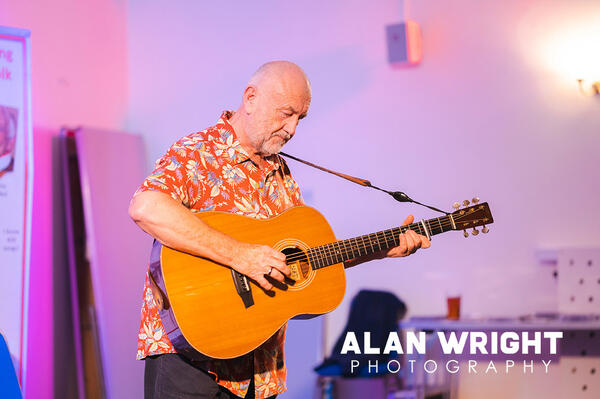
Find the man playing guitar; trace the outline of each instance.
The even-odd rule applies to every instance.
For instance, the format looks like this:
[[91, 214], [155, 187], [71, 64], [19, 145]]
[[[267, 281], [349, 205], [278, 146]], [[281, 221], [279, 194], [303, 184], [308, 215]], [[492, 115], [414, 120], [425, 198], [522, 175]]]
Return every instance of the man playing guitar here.
[[[233, 269], [248, 277], [265, 290], [271, 290], [275, 281], [283, 282], [291, 274], [284, 254], [268, 246], [241, 242], [210, 227], [193, 214], [204, 211], [222, 211], [263, 219], [272, 218], [292, 207], [304, 204], [298, 187], [284, 161], [278, 154], [284, 144], [294, 136], [299, 121], [307, 115], [311, 99], [311, 86], [305, 74], [296, 64], [285, 61], [274, 61], [261, 66], [251, 78], [244, 91], [241, 105], [236, 112], [225, 111], [215, 126], [184, 137], [172, 146], [164, 156], [157, 161], [155, 170], [145, 180], [132, 199], [129, 214], [140, 227], [163, 245], [189, 254], [207, 258]], [[166, 333], [159, 316], [151, 279], [146, 278], [137, 357], [145, 360], [145, 398], [185, 398], [189, 397], [218, 398], [269, 398], [285, 391], [286, 370], [283, 357], [285, 325], [253, 352], [233, 359], [210, 359], [197, 363], [177, 354]], [[375, 258], [406, 256], [431, 245], [428, 238], [409, 229], [398, 237], [399, 245], [389, 250], [347, 262], [347, 267]], [[411, 214], [403, 224], [410, 224], [414, 221]]]

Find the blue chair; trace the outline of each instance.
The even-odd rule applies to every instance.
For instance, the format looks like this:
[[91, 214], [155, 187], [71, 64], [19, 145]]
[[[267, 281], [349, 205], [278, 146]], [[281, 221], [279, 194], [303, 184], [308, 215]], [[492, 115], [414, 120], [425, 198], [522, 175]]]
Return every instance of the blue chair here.
[[0, 332], [0, 398], [9, 399], [22, 399], [22, 395], [13, 364], [4, 336]]

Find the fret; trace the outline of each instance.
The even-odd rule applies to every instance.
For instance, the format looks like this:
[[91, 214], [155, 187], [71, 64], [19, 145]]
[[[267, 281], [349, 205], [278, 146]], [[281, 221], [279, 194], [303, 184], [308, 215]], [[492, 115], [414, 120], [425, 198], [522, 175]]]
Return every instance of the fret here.
[[337, 254], [339, 255], [339, 259], [338, 263], [345, 262], [346, 260], [344, 244], [344, 241], [338, 241], [336, 242], [337, 248]]
[[343, 243], [343, 251], [344, 261], [347, 261], [355, 258], [354, 253], [352, 247], [349, 242], [349, 240], [344, 240]]
[[[402, 231], [402, 227], [398, 229], [390, 229], [385, 231], [386, 235], [386, 244], [388, 248], [391, 248], [396, 246], [399, 245], [399, 235]], [[389, 239], [391, 239], [392, 244], [389, 244], [388, 238]]]
[[364, 235], [362, 236], [357, 237], [357, 241], [359, 240], [360, 244], [359, 245], [363, 252], [363, 255], [369, 255], [370, 253], [367, 244], [365, 240], [365, 236]]
[[359, 240], [360, 240], [360, 236], [353, 238], [353, 240], [355, 243], [355, 245], [359, 254], [359, 257], [364, 255], [362, 249], [363, 251], [363, 247]]
[[340, 249], [340, 254], [343, 262], [347, 261], [349, 259], [348, 254], [348, 252], [346, 240], [342, 240], [344, 241], [338, 241], [338, 245]]
[[317, 263], [317, 261], [314, 255], [314, 248], [312, 248], [307, 251], [307, 252], [309, 263], [312, 267], [314, 269], [316, 269]]
[[385, 249], [389, 249], [390, 247], [389, 243], [388, 242], [388, 235], [387, 230], [385, 230], [380, 232], [382, 241]]
[[424, 231], [421, 230], [423, 230], [421, 224], [411, 224], [409, 227], [410, 229], [414, 231], [418, 234], [423, 235], [425, 235]]
[[309, 262], [314, 270], [319, 268], [318, 264], [318, 260], [316, 256], [315, 249], [316, 248], [311, 248], [311, 249], [307, 251]]
[[356, 258], [355, 252], [351, 242], [351, 240], [347, 239], [348, 240], [344, 240], [344, 245], [347, 258], [347, 260], [353, 259]]
[[350, 251], [353, 249], [348, 245], [348, 240], [342, 240], [344, 241], [340, 241], [340, 243], [342, 247], [342, 253], [345, 261], [352, 259], [353, 257]]
[[354, 239], [349, 239], [345, 241], [347, 241], [351, 249], [352, 256], [353, 258], [357, 258], [360, 256], [360, 252], [357, 247]]
[[341, 262], [343, 258], [341, 254], [341, 250], [339, 248], [339, 241], [338, 241], [331, 244], [332, 250], [332, 260], [333, 264], [339, 263]]
[[338, 241], [334, 244], [337, 246], [336, 254], [337, 254], [336, 260], [338, 261], [337, 263], [345, 262], [343, 249], [341, 245], [342, 241]]
[[361, 251], [360, 245], [357, 238], [353, 238], [352, 241], [355, 249], [358, 254], [357, 258], [358, 257], [362, 256], [362, 252]]
[[382, 250], [379, 236], [379, 232], [375, 233], [374, 232], [375, 236], [376, 242], [378, 246], [380, 252]]
[[314, 248], [317, 250], [318, 262], [318, 268], [326, 267], [325, 266], [325, 264], [323, 255], [323, 251], [322, 246], [321, 246]]
[[361, 246], [363, 249], [365, 253], [365, 255], [368, 255], [369, 253], [368, 248], [365, 243], [365, 235], [358, 237], [361, 241]]
[[319, 247], [320, 261], [321, 266], [319, 267], [325, 267], [329, 265], [327, 262], [326, 245], [324, 245]]
[[326, 244], [321, 247], [322, 249], [323, 262], [325, 266], [327, 266], [331, 264], [330, 261], [329, 250], [330, 244]]
[[319, 264], [319, 268], [324, 267], [326, 266], [324, 257], [323, 250], [322, 246], [319, 246], [318, 249]]
[[343, 263], [344, 262], [350, 259], [348, 255], [348, 253], [345, 241], [340, 241], [339, 240], [340, 252], [342, 259]]
[[440, 220], [439, 216], [437, 219], [440, 229], [440, 233], [444, 232], [442, 225], [440, 221]]
[[358, 243], [357, 239], [355, 238], [351, 240], [353, 240], [354, 241], [356, 249], [357, 249], [358, 253], [359, 258], [362, 254], [360, 250], [360, 245]]
[[312, 249], [310, 249], [306, 251], [308, 262], [313, 268], [314, 270], [314, 261], [311, 254], [312, 254]]
[[325, 245], [324, 250], [324, 251], [326, 258], [326, 263], [327, 265], [334, 264], [335, 259], [334, 258], [335, 254], [334, 243], [332, 243]]
[[373, 245], [373, 249], [374, 253], [379, 251], [380, 249], [378, 243], [377, 235], [373, 233], [369, 235], [371, 242], [372, 247]]
[[366, 237], [368, 237], [368, 240], [372, 250], [372, 253], [375, 253], [376, 251], [373, 245], [373, 240], [371, 236], [373, 235], [370, 234]]
[[421, 225], [424, 231], [424, 235], [429, 239], [431, 238], [431, 227], [428, 228], [426, 225], [427, 221], [423, 220], [421, 221]]
[[[387, 248], [391, 248], [397, 245], [396, 243], [396, 239], [397, 235], [403, 230], [400, 228], [396, 229], [390, 229], [385, 231], [386, 235], [386, 244]], [[389, 240], [391, 240], [391, 244], [390, 245]]]
[[347, 259], [347, 253], [346, 240], [341, 240], [343, 241], [338, 241], [337, 244], [339, 249], [339, 253], [343, 262], [344, 262], [349, 259]]
[[[335, 263], [340, 263], [344, 261], [344, 259], [342, 251], [340, 244], [340, 241], [339, 241], [335, 243], [334, 242], [333, 246], [335, 250], [336, 260], [337, 262]], [[337, 249], [336, 247], [337, 245]]]
[[[452, 229], [448, 226], [449, 221], [449, 217], [442, 217], [441, 220], [440, 224], [441, 232], [445, 232]], [[446, 226], [446, 227], [443, 226], [447, 225]]]
[[336, 256], [335, 251], [335, 243], [331, 243], [326, 246], [326, 252], [327, 264], [329, 265], [337, 263], [335, 260], [334, 256]]
[[357, 244], [356, 240], [353, 238], [347, 240], [351, 248], [353, 258], [357, 258], [360, 257], [360, 251]]

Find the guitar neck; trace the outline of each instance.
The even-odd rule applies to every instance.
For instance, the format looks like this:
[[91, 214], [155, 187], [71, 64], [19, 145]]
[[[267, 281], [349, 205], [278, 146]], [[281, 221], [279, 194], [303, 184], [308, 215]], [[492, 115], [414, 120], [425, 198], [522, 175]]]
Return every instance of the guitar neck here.
[[453, 225], [452, 215], [440, 217], [427, 220], [374, 233], [344, 240], [311, 248], [308, 252], [309, 259], [313, 269], [317, 269], [344, 262], [363, 256], [367, 256], [380, 251], [384, 251], [399, 245], [399, 235], [409, 230], [412, 230], [421, 235], [429, 237], [452, 230], [454, 230]]

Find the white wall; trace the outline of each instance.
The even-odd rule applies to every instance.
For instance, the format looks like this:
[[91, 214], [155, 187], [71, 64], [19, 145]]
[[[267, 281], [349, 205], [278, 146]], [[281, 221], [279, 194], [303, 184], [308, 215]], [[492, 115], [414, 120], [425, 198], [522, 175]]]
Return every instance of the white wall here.
[[[534, 256], [536, 248], [595, 245], [600, 239], [597, 204], [600, 137], [600, 101], [578, 93], [573, 67], [563, 66], [564, 56], [557, 45], [575, 27], [593, 27], [584, 37], [600, 37], [594, 26], [599, 26], [600, 2], [579, 1], [414, 1], [409, 15], [421, 25], [424, 38], [424, 61], [418, 68], [393, 69], [387, 64], [384, 25], [401, 21], [398, 1], [261, 2], [217, 3], [182, 1], [169, 3], [130, 0], [128, 18], [130, 106], [126, 128], [146, 134], [149, 158], [154, 161], [177, 137], [212, 125], [223, 109], [238, 107], [245, 81], [257, 66], [271, 59], [290, 59], [304, 67], [313, 84], [313, 101], [307, 117], [287, 151], [318, 163], [371, 180], [375, 185], [404, 190], [416, 199], [448, 210], [453, 202], [477, 196], [489, 202], [496, 221], [488, 235], [464, 239], [460, 233], [435, 237], [432, 248], [408, 259], [380, 261], [348, 272], [347, 300], [330, 318], [330, 344], [344, 325], [349, 299], [362, 287], [391, 289], [407, 302], [412, 314], [444, 314], [444, 295], [449, 286], [462, 291], [464, 313], [474, 315], [515, 315], [554, 308], [554, 285], [549, 272], [537, 264]], [[292, 171], [304, 189], [309, 203], [324, 213], [341, 239], [398, 225], [409, 212], [420, 218], [437, 216], [424, 208], [399, 204], [385, 196], [292, 163]], [[290, 375], [297, 385], [287, 397], [303, 397], [301, 388], [310, 389], [309, 371]], [[290, 360], [308, 347], [294, 343], [286, 352]], [[305, 328], [318, 334], [317, 324]], [[567, 47], [573, 50], [580, 39]], [[309, 348], [317, 354], [317, 344]]]

